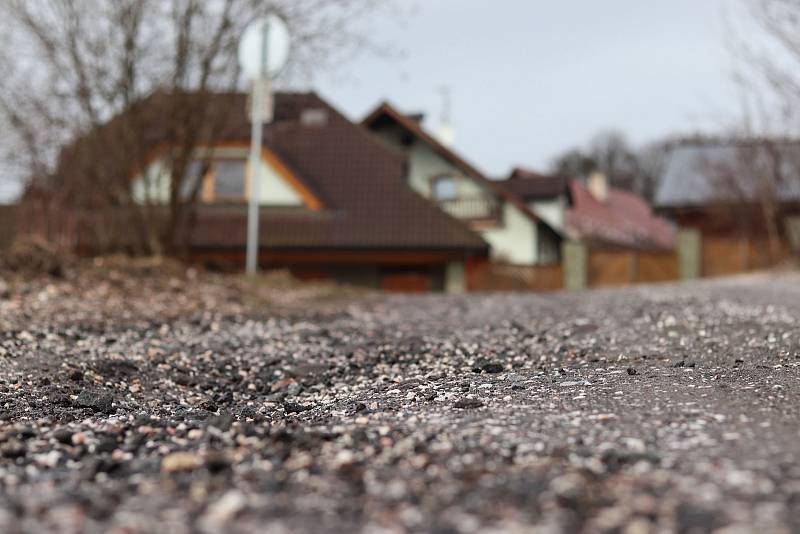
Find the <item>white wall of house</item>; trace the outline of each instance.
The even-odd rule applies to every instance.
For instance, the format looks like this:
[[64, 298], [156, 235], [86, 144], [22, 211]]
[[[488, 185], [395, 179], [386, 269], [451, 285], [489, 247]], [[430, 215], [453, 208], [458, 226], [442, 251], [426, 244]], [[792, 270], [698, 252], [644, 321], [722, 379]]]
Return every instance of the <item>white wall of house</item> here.
[[[157, 160], [148, 167], [146, 171], [134, 179], [132, 184], [134, 201], [141, 203], [150, 203], [154, 204], [167, 203], [169, 198], [169, 171], [162, 160]], [[261, 172], [260, 204], [274, 206], [301, 206], [305, 203], [297, 192], [278, 172], [270, 163], [261, 158], [260, 164]], [[247, 159], [249, 154], [248, 149], [234, 148], [220, 148], [212, 151], [212, 158], [220, 158]], [[208, 157], [207, 151], [197, 150], [196, 158]]]
[[285, 180], [273, 167], [263, 160], [261, 162], [261, 175], [262, 179], [259, 196], [261, 205], [281, 206], [301, 206], [305, 203], [295, 189], [289, 184]]
[[[501, 261], [505, 261], [516, 264], [534, 264], [538, 262], [537, 225], [516, 207], [507, 202], [502, 202], [502, 218], [499, 226], [483, 228], [477, 230], [490, 245], [492, 258]], [[431, 198], [430, 180], [436, 176], [451, 175], [458, 179], [458, 195], [462, 198], [474, 198], [482, 196], [493, 196], [492, 192], [487, 191], [485, 186], [463, 173], [456, 167], [425, 144], [415, 142], [409, 154], [409, 182], [411, 187], [427, 198]], [[544, 209], [552, 209], [550, 205]]]
[[433, 178], [440, 176], [451, 176], [456, 179], [458, 196], [464, 198], [476, 198], [487, 194], [486, 189], [467, 176], [456, 167], [438, 154], [427, 145], [420, 143], [415, 143], [412, 147], [409, 154], [409, 173], [408, 177], [410, 186], [428, 199], [432, 196], [431, 183]]
[[[538, 262], [538, 250], [536, 222], [532, 221], [514, 205], [507, 202], [502, 202], [503, 211], [500, 225], [477, 230], [491, 246], [492, 259], [518, 264], [533, 264]], [[445, 174], [449, 174], [458, 178], [458, 196], [462, 198], [474, 198], [484, 195], [491, 196], [484, 185], [467, 176], [445, 159], [425, 145], [417, 143], [411, 151], [409, 161], [409, 182], [414, 189], [427, 198], [431, 198], [430, 179]]]
[[[493, 197], [493, 192], [489, 191], [485, 185], [467, 175], [423, 142], [418, 141], [409, 147], [404, 147], [400, 142], [400, 137], [396, 131], [387, 130], [376, 133], [386, 142], [395, 148], [408, 153], [408, 180], [411, 187], [426, 198], [432, 198], [431, 179], [446, 174], [454, 177], [458, 180], [457, 192], [461, 198], [474, 198], [482, 196]], [[501, 200], [502, 210], [501, 223], [497, 226], [475, 229], [491, 246], [492, 259], [518, 264], [535, 264], [539, 262], [538, 230], [537, 223], [528, 217], [514, 205]], [[554, 207], [547, 205], [544, 211], [555, 211]]]
[[529, 203], [528, 206], [534, 213], [553, 228], [562, 232], [565, 225], [564, 217], [566, 208], [566, 200], [562, 194], [561, 196], [555, 198], [535, 201]]
[[514, 205], [506, 202], [503, 206], [503, 224], [495, 228], [488, 228], [481, 231], [482, 236], [491, 246], [491, 253], [492, 259], [521, 265], [538, 263], [538, 234], [536, 224]]
[[134, 201], [140, 204], [164, 204], [168, 203], [169, 197], [169, 173], [165, 166], [161, 160], [157, 160], [146, 168], [144, 172], [136, 176], [132, 182], [132, 194]]

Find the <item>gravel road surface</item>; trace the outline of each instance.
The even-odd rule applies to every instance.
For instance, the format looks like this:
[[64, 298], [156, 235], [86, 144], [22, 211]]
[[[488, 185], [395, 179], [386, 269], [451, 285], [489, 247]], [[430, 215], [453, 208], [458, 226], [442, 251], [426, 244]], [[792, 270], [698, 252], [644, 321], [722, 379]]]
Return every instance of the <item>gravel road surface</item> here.
[[185, 306], [201, 283], [177, 279], [159, 290], [135, 283], [77, 288], [64, 281], [5, 285], [0, 294], [0, 532], [226, 533], [353, 532], [616, 532], [634, 534], [657, 532], [800, 532], [800, 275], [747, 276], [708, 282], [557, 294], [438, 296], [367, 296], [290, 305], [256, 306], [221, 292], [195, 306]]

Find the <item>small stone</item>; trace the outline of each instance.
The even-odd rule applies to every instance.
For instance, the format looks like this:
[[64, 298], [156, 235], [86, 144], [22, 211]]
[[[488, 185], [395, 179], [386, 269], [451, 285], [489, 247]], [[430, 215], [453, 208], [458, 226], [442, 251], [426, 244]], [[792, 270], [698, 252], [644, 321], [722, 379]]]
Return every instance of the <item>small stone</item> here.
[[339, 452], [334, 460], [334, 466], [338, 469], [351, 465], [355, 460], [355, 456], [353, 452], [347, 449], [339, 451]]
[[211, 412], [215, 412], [219, 411], [217, 406], [213, 401], [209, 400], [204, 400], [199, 404], [199, 408], [206, 411]]
[[582, 386], [586, 386], [591, 385], [588, 381], [582, 380], [578, 380], [580, 381], [566, 381], [561, 383], [560, 386], [565, 387]]
[[80, 393], [75, 401], [75, 405], [78, 407], [91, 409], [95, 412], [110, 414], [114, 412], [115, 410], [113, 406], [114, 398], [109, 394], [99, 394], [84, 388]]
[[464, 409], [472, 409], [479, 408], [484, 406], [483, 402], [477, 399], [460, 399], [453, 404], [453, 408]]
[[504, 371], [504, 367], [500, 364], [495, 362], [486, 363], [482, 366], [482, 370], [486, 373], [495, 374], [500, 373]]
[[209, 506], [205, 513], [200, 518], [200, 523], [204, 530], [214, 530], [223, 528], [227, 523], [246, 507], [247, 503], [247, 499], [244, 493], [239, 490], [234, 489], [227, 492], [215, 502]]
[[32, 427], [28, 426], [23, 426], [17, 429], [17, 437], [23, 440], [32, 438], [36, 436], [36, 432]]
[[11, 459], [21, 457], [26, 454], [26, 450], [24, 444], [18, 440], [12, 438], [0, 446], [0, 456]]
[[168, 455], [163, 458], [161, 464], [161, 472], [174, 472], [194, 470], [202, 465], [202, 463], [199, 457], [193, 453], [187, 452], [176, 452]]
[[218, 452], [210, 452], [205, 459], [204, 465], [209, 472], [218, 473], [230, 468], [230, 461], [224, 453]]
[[57, 391], [56, 391], [49, 394], [48, 397], [49, 402], [54, 405], [67, 407], [72, 405], [72, 401], [67, 394]]
[[55, 450], [51, 450], [50, 452], [44, 454], [36, 455], [35, 458], [36, 463], [41, 466], [53, 469], [53, 468], [57, 467], [59, 461], [61, 457], [61, 453]]
[[110, 453], [117, 449], [118, 444], [115, 439], [107, 438], [109, 439], [104, 439], [99, 442], [95, 447], [95, 452], [100, 453]]
[[61, 427], [53, 432], [52, 437], [60, 443], [65, 444], [71, 444], [72, 442], [73, 432], [65, 427]]
[[284, 409], [287, 414], [292, 413], [301, 413], [312, 409], [312, 407], [304, 405], [294, 402], [284, 402]]
[[629, 367], [627, 369], [627, 374], [632, 376], [638, 374], [638, 372], [635, 368]]

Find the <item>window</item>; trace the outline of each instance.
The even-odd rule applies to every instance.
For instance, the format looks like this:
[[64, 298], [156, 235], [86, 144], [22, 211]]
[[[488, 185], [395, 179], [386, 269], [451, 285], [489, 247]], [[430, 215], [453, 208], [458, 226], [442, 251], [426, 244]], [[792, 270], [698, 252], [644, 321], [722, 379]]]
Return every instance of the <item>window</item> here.
[[449, 176], [440, 176], [433, 179], [432, 184], [432, 194], [434, 199], [439, 200], [451, 200], [457, 198], [457, 184], [456, 180], [453, 176]]
[[247, 160], [243, 158], [222, 158], [209, 161], [202, 159], [193, 159], [187, 166], [184, 179], [181, 184], [181, 195], [184, 200], [189, 199], [195, 188], [199, 186], [198, 199], [206, 203], [222, 201], [241, 201], [246, 199], [248, 191], [247, 182]]
[[246, 187], [245, 189], [247, 161], [243, 159], [222, 159], [214, 162], [213, 168], [214, 192], [214, 200], [240, 200], [245, 198], [246, 194]]

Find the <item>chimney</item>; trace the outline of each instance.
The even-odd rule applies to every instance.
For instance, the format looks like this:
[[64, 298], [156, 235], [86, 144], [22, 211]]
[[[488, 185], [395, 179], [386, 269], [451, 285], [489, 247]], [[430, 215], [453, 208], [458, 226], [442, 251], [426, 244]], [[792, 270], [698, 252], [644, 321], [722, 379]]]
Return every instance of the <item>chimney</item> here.
[[453, 145], [455, 138], [455, 133], [450, 116], [451, 114], [451, 92], [449, 86], [444, 86], [440, 88], [440, 93], [442, 97], [442, 110], [440, 124], [436, 131], [435, 136], [439, 142], [446, 147], [450, 147]]
[[440, 143], [448, 148], [452, 146], [454, 142], [455, 137], [455, 133], [453, 127], [448, 123], [443, 122], [439, 126], [435, 134], [435, 136]]
[[593, 170], [587, 179], [587, 187], [592, 196], [599, 202], [603, 203], [607, 201], [608, 197], [608, 189], [609, 189], [607, 177], [601, 170]]

